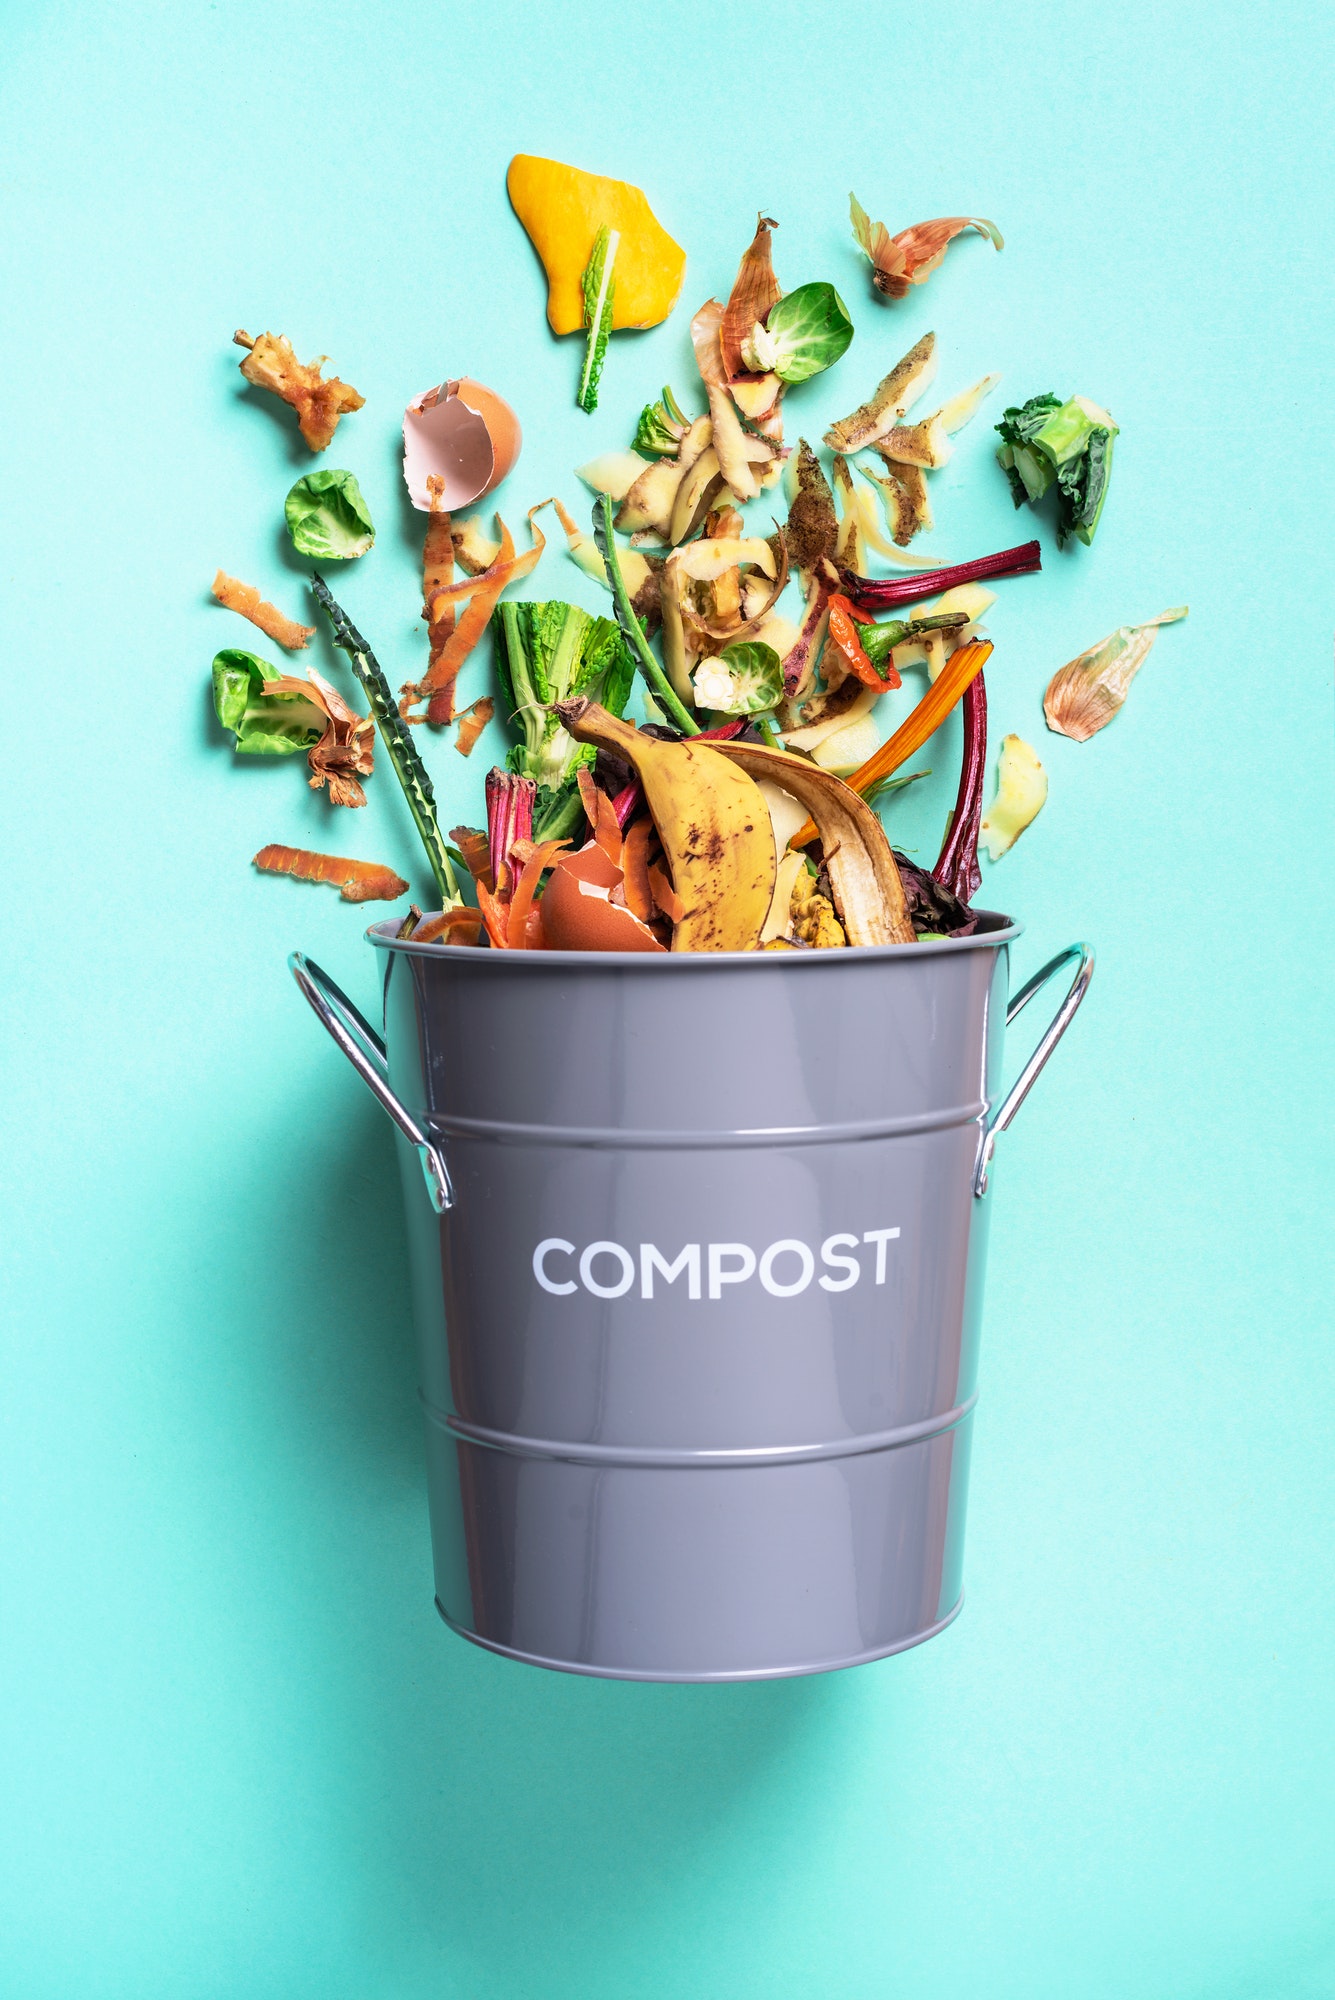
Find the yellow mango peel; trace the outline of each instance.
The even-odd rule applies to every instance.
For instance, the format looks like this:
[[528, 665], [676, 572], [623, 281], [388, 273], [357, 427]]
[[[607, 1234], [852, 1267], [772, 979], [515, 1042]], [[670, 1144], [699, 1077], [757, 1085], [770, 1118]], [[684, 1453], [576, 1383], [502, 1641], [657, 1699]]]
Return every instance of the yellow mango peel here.
[[581, 281], [600, 228], [606, 227], [619, 233], [615, 267], [613, 328], [648, 328], [665, 320], [678, 299], [685, 274], [685, 251], [661, 228], [642, 190], [626, 182], [601, 176], [538, 156], [516, 155], [507, 173], [507, 193], [539, 256], [548, 280], [547, 317], [557, 335], [583, 330], [584, 311]]

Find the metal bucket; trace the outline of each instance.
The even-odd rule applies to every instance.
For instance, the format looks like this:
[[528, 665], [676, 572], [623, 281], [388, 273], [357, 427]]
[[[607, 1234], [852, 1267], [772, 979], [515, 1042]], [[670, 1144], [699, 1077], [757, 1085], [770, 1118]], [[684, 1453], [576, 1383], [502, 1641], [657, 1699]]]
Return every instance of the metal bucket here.
[[[299, 954], [290, 963], [306, 998], [398, 1125], [412, 1259], [438, 1608], [451, 1627], [484, 1647], [538, 1665], [626, 1679], [708, 1681], [821, 1672], [883, 1657], [936, 1634], [957, 1615], [993, 1148], [1078, 1007], [1092, 973], [1092, 952], [1073, 944], [1007, 1002], [1008, 954], [1019, 927], [990, 913], [968, 939], [871, 949], [714, 955], [509, 952], [398, 941], [385, 923], [367, 933], [384, 957], [385, 1044], [328, 977]], [[1063, 1003], [1009, 1094], [995, 1110], [1005, 1025], [1068, 962], [1078, 968]]]

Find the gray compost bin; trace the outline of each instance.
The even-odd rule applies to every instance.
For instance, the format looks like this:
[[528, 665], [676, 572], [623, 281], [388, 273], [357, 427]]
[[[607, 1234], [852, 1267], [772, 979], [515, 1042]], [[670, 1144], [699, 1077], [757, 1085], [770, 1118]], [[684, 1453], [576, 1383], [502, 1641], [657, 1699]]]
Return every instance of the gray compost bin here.
[[[295, 954], [292, 968], [307, 998], [398, 1125], [412, 1265], [438, 1606], [447, 1624], [484, 1647], [534, 1664], [617, 1678], [704, 1681], [812, 1673], [876, 1659], [933, 1636], [959, 1611], [969, 1444], [974, 1412], [992, 1148], [1076, 1010], [1093, 969], [1088, 947], [1070, 946], [1006, 1003], [1012, 922], [989, 912], [968, 938], [879, 948], [710, 955], [511, 952], [398, 940], [391, 922], [367, 933], [383, 960], [385, 1043], [320, 968]], [[1076, 968], [1066, 999], [1004, 1102], [997, 1107], [1006, 1020], [1068, 962]]]

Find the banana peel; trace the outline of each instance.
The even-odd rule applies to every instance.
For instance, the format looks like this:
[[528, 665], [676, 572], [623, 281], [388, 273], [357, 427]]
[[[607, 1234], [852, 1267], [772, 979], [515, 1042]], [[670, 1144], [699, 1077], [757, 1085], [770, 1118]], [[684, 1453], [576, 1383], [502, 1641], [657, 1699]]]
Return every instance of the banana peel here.
[[887, 837], [875, 812], [842, 780], [803, 759], [758, 745], [731, 740], [713, 743], [714, 753], [739, 766], [755, 780], [769, 779], [804, 805], [816, 825], [839, 914], [851, 945], [879, 945], [916, 942], [898, 869]]
[[584, 328], [584, 304], [581, 281], [597, 236], [602, 227], [618, 232], [612, 326], [616, 329], [653, 327], [667, 318], [680, 293], [685, 271], [685, 251], [658, 223], [642, 190], [626, 182], [593, 174], [553, 160], [520, 154], [511, 159], [506, 188], [512, 205], [542, 261], [548, 282], [548, 321], [558, 336]]
[[673, 930], [672, 951], [749, 951], [758, 948], [773, 895], [778, 862], [768, 806], [752, 774], [719, 752], [735, 746], [689, 739], [669, 742], [648, 735], [581, 696], [555, 705], [555, 712], [575, 740], [604, 747], [628, 760], [635, 767], [668, 864], [681, 911]]

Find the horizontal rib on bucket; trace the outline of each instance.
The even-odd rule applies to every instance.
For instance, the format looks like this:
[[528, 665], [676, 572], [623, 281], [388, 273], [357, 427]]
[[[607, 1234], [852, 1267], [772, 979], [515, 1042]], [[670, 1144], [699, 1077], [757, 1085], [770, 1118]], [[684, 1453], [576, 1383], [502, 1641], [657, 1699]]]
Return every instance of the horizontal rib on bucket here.
[[[895, 1652], [939, 1631], [957, 1611], [987, 1223], [982, 1172], [1002, 1052], [1012, 922], [988, 912], [971, 938], [837, 952], [676, 955], [497, 952], [396, 940], [391, 922], [367, 933], [383, 960], [388, 1073], [367, 1079], [397, 1106], [412, 1259], [438, 1605], [451, 1626], [493, 1650], [564, 1670], [640, 1679], [711, 1680], [822, 1671]], [[375, 1034], [322, 974], [301, 962], [297, 975], [323, 1018], [331, 1007], [364, 1055]], [[1087, 953], [1065, 1006], [1020, 1082], [1026, 1090], [1088, 984]]]

